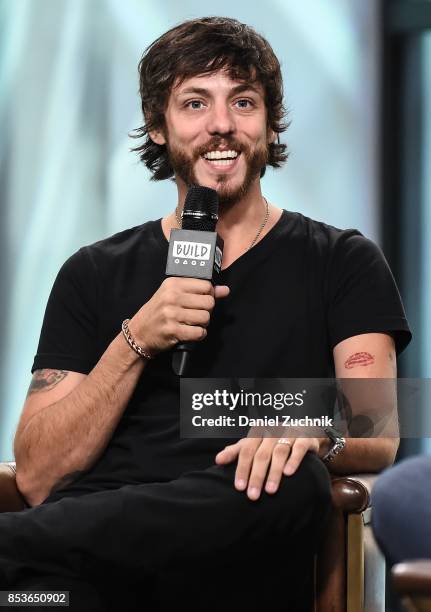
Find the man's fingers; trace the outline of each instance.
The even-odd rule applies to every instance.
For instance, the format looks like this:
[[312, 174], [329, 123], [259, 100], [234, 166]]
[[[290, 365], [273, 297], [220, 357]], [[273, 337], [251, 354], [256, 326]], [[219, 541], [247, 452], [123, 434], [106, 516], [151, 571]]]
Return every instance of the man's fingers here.
[[261, 493], [262, 488], [268, 469], [268, 467], [272, 459], [272, 455], [274, 444], [273, 440], [268, 438], [264, 438], [255, 454], [249, 479], [247, 495], [252, 500], [257, 500]]
[[215, 297], [226, 297], [230, 292], [229, 286], [223, 285], [217, 285], [213, 286], [211, 282], [206, 280], [201, 279], [187, 278], [181, 278], [180, 281], [182, 284], [182, 289], [186, 292], [194, 293], [199, 294], [207, 294], [212, 295]]
[[229, 295], [230, 291], [229, 287], [225, 286], [216, 286], [207, 293], [189, 292], [185, 292], [181, 293], [176, 301], [176, 305], [178, 305], [185, 309], [203, 309], [210, 312], [214, 308], [216, 299], [226, 297]]
[[213, 295], [214, 293], [214, 288], [211, 281], [204, 279], [200, 279], [189, 277], [170, 277], [163, 282], [167, 282], [170, 278], [175, 280], [170, 281], [177, 291], [181, 293], [188, 293], [206, 295], [206, 294]]
[[213, 295], [209, 294], [206, 295], [189, 293], [183, 293], [178, 297], [177, 305], [185, 309], [202, 309], [211, 312], [215, 305], [215, 299]]
[[221, 286], [215, 286], [214, 289], [214, 297], [218, 299], [219, 298], [223, 298], [228, 296], [230, 292], [230, 288], [229, 287], [224, 285], [219, 285]]
[[296, 439], [291, 451], [289, 458], [283, 470], [283, 474], [287, 476], [293, 475], [299, 466], [306, 453], [309, 449], [311, 445], [310, 442], [313, 439]]
[[260, 439], [253, 439], [250, 438], [241, 440], [238, 463], [235, 475], [235, 487], [241, 491], [246, 490], [252, 468], [254, 465], [256, 451], [259, 447], [260, 443]]
[[265, 487], [265, 491], [270, 494], [275, 493], [279, 486], [282, 476], [284, 467], [289, 456], [290, 455], [294, 440], [293, 439], [283, 438], [287, 443], [276, 443], [273, 450], [271, 466], [270, 468]]
[[186, 342], [188, 341], [197, 342], [201, 340], [206, 337], [207, 333], [206, 327], [202, 327], [198, 325], [190, 325], [178, 323], [175, 327], [174, 336], [178, 341]]
[[238, 455], [240, 449], [238, 443], [226, 446], [223, 450], [218, 453], [215, 458], [216, 463], [221, 463], [223, 464], [232, 462]]
[[193, 325], [205, 327], [209, 326], [210, 319], [210, 315], [208, 311], [204, 310], [182, 309], [178, 315], [178, 322], [188, 325]]
[[283, 438], [286, 442], [274, 442], [274, 438], [244, 438], [233, 444], [227, 446], [217, 454], [215, 459], [217, 464], [229, 463], [238, 457], [238, 462], [235, 477], [235, 488], [240, 491], [247, 489], [247, 496], [253, 501], [259, 498], [266, 477], [265, 491], [270, 494], [277, 491], [283, 474], [290, 477], [297, 469], [308, 450], [318, 451], [320, 441], [316, 438]]

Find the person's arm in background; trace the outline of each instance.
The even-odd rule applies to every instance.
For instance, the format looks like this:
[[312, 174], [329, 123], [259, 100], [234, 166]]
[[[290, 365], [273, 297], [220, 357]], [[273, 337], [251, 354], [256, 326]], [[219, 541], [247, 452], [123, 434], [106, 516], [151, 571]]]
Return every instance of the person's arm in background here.
[[[116, 427], [145, 367], [145, 362], [129, 346], [120, 332], [111, 343], [88, 375], [60, 370], [35, 370], [15, 435], [14, 448], [17, 470], [17, 486], [30, 505], [40, 504], [55, 487], [61, 487], [74, 480], [80, 472], [89, 469], [105, 449]], [[214, 289], [208, 281], [195, 279], [167, 278], [153, 296], [136, 314], [129, 323], [129, 328], [136, 342], [153, 354], [171, 347], [178, 341], [198, 341], [204, 338], [215, 298], [228, 296], [228, 288], [221, 286]]]

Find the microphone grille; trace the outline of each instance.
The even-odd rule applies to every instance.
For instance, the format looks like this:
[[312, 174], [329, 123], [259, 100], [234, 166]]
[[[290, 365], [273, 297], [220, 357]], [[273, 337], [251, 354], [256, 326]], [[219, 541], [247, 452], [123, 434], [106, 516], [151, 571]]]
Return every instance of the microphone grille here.
[[219, 204], [217, 191], [207, 187], [194, 185], [189, 188], [186, 197], [183, 211], [182, 226], [183, 229], [206, 231], [215, 231], [216, 224], [218, 219], [218, 208]]

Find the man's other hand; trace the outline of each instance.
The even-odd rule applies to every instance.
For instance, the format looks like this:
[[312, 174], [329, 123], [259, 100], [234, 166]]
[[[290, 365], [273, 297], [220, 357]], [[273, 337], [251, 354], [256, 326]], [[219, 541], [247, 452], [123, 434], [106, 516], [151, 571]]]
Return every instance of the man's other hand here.
[[247, 494], [250, 500], [257, 500], [260, 496], [264, 482], [266, 477], [265, 491], [269, 494], [273, 494], [278, 490], [282, 475], [289, 476], [294, 474], [306, 453], [310, 451], [320, 454], [319, 452], [326, 442], [325, 438], [282, 438], [246, 437], [235, 443], [227, 446], [215, 456], [215, 460], [218, 465], [228, 464], [238, 458], [238, 463], [235, 476], [235, 488], [240, 491], [247, 490]]

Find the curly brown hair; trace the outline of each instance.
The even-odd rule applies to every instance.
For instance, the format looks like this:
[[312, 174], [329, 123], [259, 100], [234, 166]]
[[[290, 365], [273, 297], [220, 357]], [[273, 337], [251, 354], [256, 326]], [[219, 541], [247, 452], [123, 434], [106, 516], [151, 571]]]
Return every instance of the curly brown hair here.
[[[259, 82], [264, 88], [268, 122], [268, 126], [278, 135], [277, 142], [269, 144], [268, 165], [278, 168], [285, 162], [288, 156], [286, 145], [280, 143], [279, 134], [288, 129], [289, 123], [283, 122], [286, 113], [283, 103], [283, 85], [280, 64], [268, 42], [251, 27], [232, 18], [218, 17], [207, 17], [186, 21], [169, 30], [151, 44], [145, 51], [138, 65], [139, 79], [139, 90], [145, 124], [133, 131], [137, 134], [128, 134], [133, 138], [146, 138], [141, 146], [129, 150], [139, 153], [140, 159], [153, 174], [152, 180], [161, 180], [172, 177], [174, 173], [170, 163], [166, 145], [158, 145], [151, 140], [149, 133], [153, 130], [163, 129], [165, 125], [164, 114], [173, 84], [178, 78], [178, 85], [189, 77], [212, 73], [224, 68], [232, 79]], [[265, 166], [261, 171], [261, 177], [265, 172]]]

